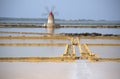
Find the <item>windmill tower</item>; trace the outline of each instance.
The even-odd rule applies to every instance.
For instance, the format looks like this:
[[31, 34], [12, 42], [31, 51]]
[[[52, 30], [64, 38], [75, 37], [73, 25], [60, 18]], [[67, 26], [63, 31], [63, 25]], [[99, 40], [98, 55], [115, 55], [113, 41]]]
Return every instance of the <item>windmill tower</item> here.
[[55, 23], [54, 19], [54, 15], [52, 11], [51, 10], [48, 16], [47, 27], [47, 33], [53, 34], [54, 33]]
[[[54, 14], [56, 14], [56, 12], [53, 12], [54, 8], [54, 6], [51, 10], [50, 12], [48, 8], [46, 8], [48, 17], [46, 18], [48, 18], [47, 23], [46, 23], [42, 26], [45, 26], [47, 29], [47, 33], [53, 35], [54, 33], [55, 28], [59, 28], [60, 24], [56, 24], [55, 21]], [[46, 16], [46, 13], [45, 14]]]
[[49, 14], [48, 19], [48, 23], [54, 24], [54, 16], [52, 10]]

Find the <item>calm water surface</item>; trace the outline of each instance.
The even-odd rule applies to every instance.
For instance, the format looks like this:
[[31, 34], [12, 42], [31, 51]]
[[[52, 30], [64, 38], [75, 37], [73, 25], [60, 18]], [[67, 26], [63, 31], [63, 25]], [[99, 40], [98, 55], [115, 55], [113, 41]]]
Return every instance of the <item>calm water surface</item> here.
[[[40, 63], [18, 62], [0, 62], [0, 79], [119, 79], [120, 77], [119, 72], [120, 74], [120, 63], [112, 62], [101, 62], [91, 63], [87, 61], [83, 60], [80, 60], [75, 62], [69, 63], [62, 63], [64, 62], [56, 63], [49, 62], [45, 63], [45, 62]], [[0, 57], [7, 57], [32, 56], [59, 56], [64, 52], [65, 48], [64, 46], [62, 47], [56, 47], [52, 46], [48, 47], [15, 47], [5, 46], [7, 47], [0, 46]], [[95, 29], [87, 28], [88, 29], [83, 28], [73, 29], [75, 28], [64, 29], [60, 28], [62, 29], [57, 29], [56, 28], [55, 33], [83, 33], [88, 32], [90, 33], [95, 32], [105, 34], [120, 34], [120, 29], [103, 29], [93, 28]], [[97, 54], [101, 57], [120, 57], [120, 47], [114, 46], [103, 46], [105, 47], [99, 46], [101, 47], [90, 47], [91, 51]], [[0, 43], [47, 43], [45, 42], [52, 43], [69, 43], [69, 41], [67, 40], [63, 41], [65, 40], [55, 41], [57, 40], [52, 41], [44, 40], [0, 40]], [[4, 31], [25, 32], [46, 32], [46, 29], [32, 28], [0, 28], [0, 31]], [[92, 39], [83, 39], [79, 42], [84, 43], [115, 43], [120, 44], [120, 41], [118, 40], [110, 40]], [[0, 34], [0, 36], [8, 36], [12, 34], [10, 34]], [[76, 48], [76, 52], [78, 56], [79, 55], [79, 51], [77, 46]], [[26, 34], [24, 34], [20, 35], [21, 36]]]

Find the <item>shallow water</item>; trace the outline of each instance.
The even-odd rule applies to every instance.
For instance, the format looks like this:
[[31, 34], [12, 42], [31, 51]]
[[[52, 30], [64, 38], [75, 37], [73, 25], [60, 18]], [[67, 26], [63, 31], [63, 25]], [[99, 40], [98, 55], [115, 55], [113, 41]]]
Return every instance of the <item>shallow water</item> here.
[[[56, 34], [61, 33], [95, 33], [108, 34], [120, 34], [120, 28], [58, 28], [60, 29], [55, 29], [55, 32]], [[0, 28], [0, 31], [4, 31], [13, 32], [32, 32], [45, 33], [47, 32], [47, 29], [45, 28]], [[4, 34], [0, 34], [0, 36], [2, 35]], [[21, 34], [24, 35], [26, 34]], [[10, 35], [9, 33], [8, 35]]]
[[[119, 72], [120, 74], [120, 63], [112, 62], [101, 62], [91, 63], [86, 60], [77, 60], [79, 61], [69, 63], [67, 62], [61, 62], [57, 63], [53, 62], [39, 62], [35, 63], [25, 62], [0, 62], [0, 79], [119, 79], [120, 77]], [[62, 47], [52, 47], [54, 46], [46, 47], [15, 47], [5, 46], [7, 47], [0, 46], [0, 57], [6, 57], [32, 56], [59, 56], [64, 52], [65, 48], [64, 46]], [[112, 46], [112, 47], [107, 46], [103, 47], [104, 46], [93, 47], [91, 46], [90, 48], [92, 52], [97, 54], [98, 56], [103, 57], [120, 57], [120, 55], [119, 51], [120, 47]], [[84, 29], [57, 29], [56, 28], [55, 33], [75, 33], [92, 32], [96, 32], [106, 34], [120, 34], [120, 29], [92, 29], [88, 28], [86, 29], [82, 28]], [[0, 28], [0, 31], [5, 31], [24, 32], [46, 32], [46, 29], [30, 28]], [[0, 40], [0, 43], [49, 43], [52, 41], [39, 40]], [[111, 40], [93, 39], [83, 39], [79, 41], [82, 43], [109, 43], [120, 44], [120, 40]], [[69, 41], [62, 41], [64, 40], [56, 41], [57, 40], [51, 42], [54, 43], [69, 43]], [[0, 34], [0, 36], [4, 36], [13, 35], [15, 34]], [[78, 48], [79, 47], [76, 47], [76, 51], [77, 55], [80, 55]], [[24, 34], [19, 35], [22, 36], [26, 34]]]

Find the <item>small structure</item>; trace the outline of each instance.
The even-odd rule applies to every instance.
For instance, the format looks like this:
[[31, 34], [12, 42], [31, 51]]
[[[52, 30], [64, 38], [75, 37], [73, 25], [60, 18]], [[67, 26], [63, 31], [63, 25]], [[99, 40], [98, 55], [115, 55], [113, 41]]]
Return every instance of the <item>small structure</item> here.
[[48, 20], [46, 24], [43, 25], [47, 27], [47, 33], [52, 34], [54, 33], [54, 28], [61, 26], [60, 25], [55, 23], [54, 16], [53, 12], [51, 10], [48, 16]]

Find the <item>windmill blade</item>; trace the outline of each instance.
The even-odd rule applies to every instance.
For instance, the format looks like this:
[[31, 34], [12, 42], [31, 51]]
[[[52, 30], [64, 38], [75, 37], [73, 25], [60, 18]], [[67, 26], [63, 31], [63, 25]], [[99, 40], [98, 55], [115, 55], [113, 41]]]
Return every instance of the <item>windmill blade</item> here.
[[53, 6], [52, 5], [51, 10], [54, 14], [55, 15], [59, 15], [59, 13], [55, 10], [56, 8], [57, 7]]
[[49, 11], [50, 13], [48, 6], [45, 7], [45, 12], [40, 15], [42, 16], [48, 16]]
[[54, 15], [58, 15], [60, 14], [56, 11], [55, 10], [55, 6], [52, 6], [50, 9], [47, 5], [45, 8], [46, 12], [41, 14], [41, 16], [48, 16], [48, 15], [51, 10], [54, 14]]

